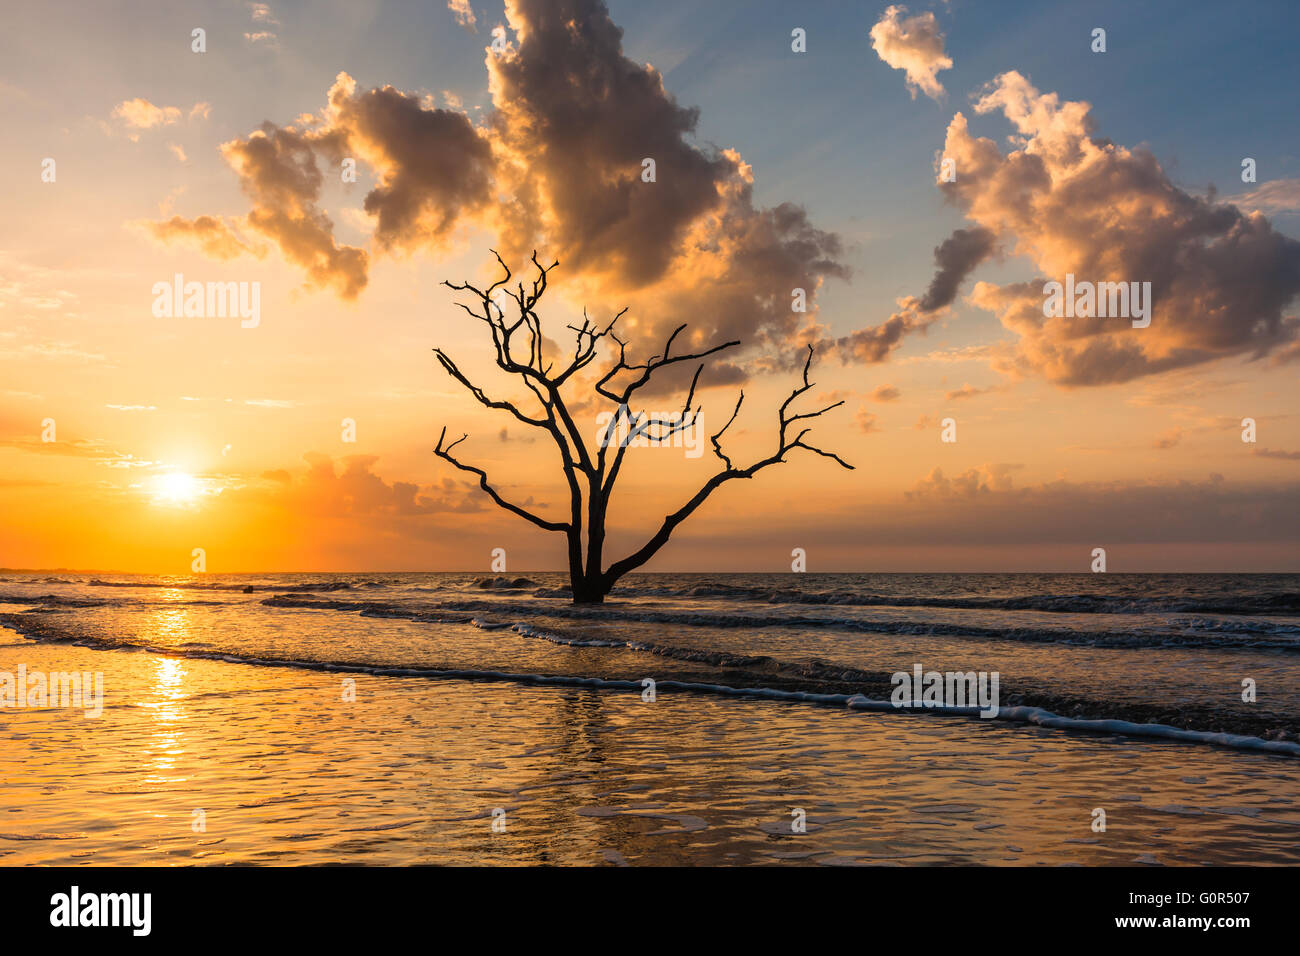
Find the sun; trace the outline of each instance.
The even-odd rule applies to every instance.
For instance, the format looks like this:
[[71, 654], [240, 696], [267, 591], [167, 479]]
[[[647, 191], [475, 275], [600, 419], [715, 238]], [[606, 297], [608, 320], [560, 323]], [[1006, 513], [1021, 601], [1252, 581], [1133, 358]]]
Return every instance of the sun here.
[[194, 502], [203, 492], [202, 483], [192, 475], [185, 472], [173, 471], [156, 476], [154, 480], [154, 492], [157, 501], [169, 504], [188, 504]]

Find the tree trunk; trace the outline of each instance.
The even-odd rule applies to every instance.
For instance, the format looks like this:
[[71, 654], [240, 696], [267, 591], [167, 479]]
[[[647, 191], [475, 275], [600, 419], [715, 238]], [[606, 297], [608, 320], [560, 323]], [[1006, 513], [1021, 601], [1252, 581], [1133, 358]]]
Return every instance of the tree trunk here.
[[607, 591], [598, 581], [594, 583], [587, 580], [573, 583], [573, 605], [580, 605], [603, 604]]

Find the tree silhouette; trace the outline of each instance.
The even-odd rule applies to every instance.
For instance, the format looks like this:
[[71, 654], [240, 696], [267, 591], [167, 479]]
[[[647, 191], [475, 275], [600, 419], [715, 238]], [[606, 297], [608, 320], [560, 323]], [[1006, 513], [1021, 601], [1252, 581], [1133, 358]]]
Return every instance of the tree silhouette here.
[[[804, 426], [791, 438], [792, 425], [815, 418], [843, 404], [838, 402], [814, 412], [789, 414], [790, 405], [814, 385], [807, 379], [814, 349], [809, 344], [801, 383], [780, 406], [778, 416], [778, 440], [776, 452], [742, 469], [735, 466], [719, 441], [738, 415], [744, 399], [743, 389], [728, 420], [710, 439], [714, 453], [723, 465], [684, 505], [666, 517], [645, 544], [628, 556], [604, 566], [606, 519], [613, 489], [630, 443], [643, 435], [651, 444], [663, 442], [697, 422], [701, 406], [691, 407], [704, 362], [696, 368], [680, 415], [661, 418], [629, 410], [632, 397], [660, 370], [679, 363], [696, 361], [741, 344], [733, 340], [697, 353], [670, 355], [674, 341], [687, 325], [678, 326], [665, 345], [662, 356], [653, 356], [641, 365], [627, 362], [627, 345], [613, 330], [626, 308], [602, 328], [583, 313], [582, 326], [568, 325], [577, 338], [573, 356], [558, 373], [553, 362], [544, 361], [542, 327], [535, 308], [547, 289], [548, 273], [559, 265], [544, 266], [532, 255], [538, 274], [527, 291], [521, 281], [515, 291], [510, 290], [511, 271], [493, 249], [505, 276], [483, 290], [469, 283], [442, 283], [455, 291], [473, 294], [476, 307], [456, 303], [490, 329], [497, 367], [519, 377], [540, 403], [540, 413], [528, 414], [511, 401], [493, 400], [471, 382], [442, 348], [433, 349], [442, 367], [483, 406], [507, 412], [522, 423], [549, 433], [558, 450], [570, 497], [569, 520], [551, 521], [507, 500], [490, 484], [485, 470], [460, 461], [452, 452], [468, 435], [447, 443], [444, 425], [434, 453], [460, 470], [478, 476], [480, 486], [496, 504], [543, 529], [566, 534], [571, 586], [574, 604], [599, 604], [622, 576], [645, 564], [667, 543], [673, 531], [718, 488], [730, 480], [751, 478], [764, 468], [783, 462], [790, 451], [803, 449], [831, 459], [848, 470], [854, 468], [838, 456], [803, 441], [810, 429]], [[594, 451], [589, 450], [561, 393], [566, 383], [597, 358], [599, 344], [606, 338], [617, 344], [617, 361], [595, 382], [595, 393], [617, 406]], [[498, 290], [511, 300], [519, 319], [509, 323], [497, 298]], [[613, 383], [624, 374], [628, 379], [619, 387]], [[613, 438], [626, 421], [625, 434]]]

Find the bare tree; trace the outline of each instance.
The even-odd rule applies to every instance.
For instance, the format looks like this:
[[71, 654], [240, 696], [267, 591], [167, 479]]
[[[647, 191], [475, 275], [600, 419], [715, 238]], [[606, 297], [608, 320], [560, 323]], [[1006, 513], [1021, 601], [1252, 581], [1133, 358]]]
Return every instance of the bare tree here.
[[[569, 520], [549, 520], [507, 500], [490, 484], [485, 470], [458, 460], [453, 451], [468, 435], [447, 443], [444, 425], [434, 453], [460, 470], [476, 475], [482, 488], [497, 505], [546, 530], [566, 535], [571, 586], [574, 604], [601, 603], [620, 578], [645, 564], [667, 543], [674, 530], [718, 488], [730, 480], [751, 478], [764, 468], [785, 461], [786, 454], [800, 448], [831, 459], [846, 469], [854, 468], [838, 456], [806, 443], [807, 426], [790, 435], [797, 422], [814, 419], [844, 403], [840, 401], [814, 412], [790, 414], [790, 404], [814, 386], [807, 378], [814, 351], [809, 344], [801, 382], [779, 408], [776, 452], [746, 467], [736, 468], [719, 441], [737, 417], [744, 399], [743, 389], [727, 422], [711, 438], [712, 450], [723, 466], [680, 508], [664, 517], [656, 532], [634, 553], [604, 566], [607, 515], [613, 489], [630, 443], [642, 436], [651, 444], [663, 442], [697, 422], [702, 406], [691, 407], [704, 362], [696, 368], [680, 415], [660, 418], [629, 410], [632, 397], [660, 370], [679, 363], [696, 361], [741, 344], [733, 340], [697, 353], [671, 355], [673, 343], [687, 325], [681, 325], [670, 335], [662, 353], [639, 365], [627, 362], [627, 345], [613, 330], [626, 308], [602, 327], [583, 314], [582, 326], [570, 325], [576, 339], [573, 355], [560, 370], [543, 356], [543, 335], [536, 307], [547, 287], [548, 273], [559, 264], [543, 267], [533, 252], [532, 261], [538, 272], [528, 291], [522, 282], [510, 290], [511, 271], [493, 249], [505, 275], [487, 288], [444, 282], [450, 289], [474, 295], [474, 307], [458, 303], [467, 313], [488, 325], [498, 368], [519, 377], [539, 402], [539, 410], [531, 415], [510, 401], [491, 399], [467, 377], [442, 348], [433, 349], [442, 367], [485, 407], [506, 411], [521, 423], [548, 432], [558, 450], [570, 497]], [[596, 359], [600, 342], [607, 338], [617, 344], [617, 361], [595, 382], [594, 391], [617, 407], [595, 450], [589, 450], [561, 392], [567, 382]], [[498, 303], [499, 294], [508, 296], [518, 319], [510, 322]]]

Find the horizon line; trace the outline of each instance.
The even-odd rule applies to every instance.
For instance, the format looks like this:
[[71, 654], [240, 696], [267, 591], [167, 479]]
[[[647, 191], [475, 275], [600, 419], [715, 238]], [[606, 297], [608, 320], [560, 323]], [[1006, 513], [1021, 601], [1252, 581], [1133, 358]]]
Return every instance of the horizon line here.
[[[1300, 574], [1300, 569], [1248, 570], [1211, 570], [1193, 571], [1138, 569], [1097, 572], [1086, 570], [933, 570], [858, 570], [781, 571], [772, 570], [634, 571], [626, 575], [745, 574], [753, 575], [910, 574], [961, 574], [965, 575], [1026, 574], [1133, 575], [1140, 574], [1231, 575]], [[307, 570], [174, 572], [101, 569], [45, 568], [20, 568], [0, 567], [0, 573], [31, 574], [50, 573], [184, 577], [195, 577], [298, 574], [305, 575], [429, 574], [472, 574], [497, 577], [514, 577], [530, 574], [568, 575], [567, 569], [532, 569], [496, 572], [473, 569], [405, 570]]]

